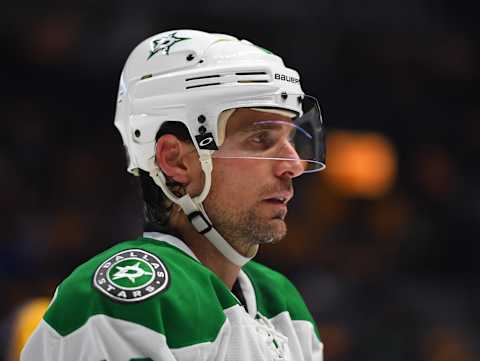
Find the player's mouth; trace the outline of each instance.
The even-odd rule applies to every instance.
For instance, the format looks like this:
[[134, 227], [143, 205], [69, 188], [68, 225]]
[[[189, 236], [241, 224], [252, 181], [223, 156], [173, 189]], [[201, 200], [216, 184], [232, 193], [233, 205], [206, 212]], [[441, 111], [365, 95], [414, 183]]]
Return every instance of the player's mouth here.
[[280, 192], [273, 195], [271, 195], [263, 199], [266, 202], [274, 204], [284, 205], [286, 206], [293, 196], [293, 193], [289, 191], [284, 191], [286, 192]]
[[287, 201], [285, 198], [282, 197], [274, 197], [270, 198], [264, 199], [264, 202], [270, 203], [270, 204], [285, 205], [286, 207]]
[[267, 197], [263, 199], [263, 202], [273, 206], [278, 210], [282, 219], [286, 216], [287, 210], [287, 204], [293, 196], [292, 192], [287, 191], [285, 192], [280, 192], [273, 195]]

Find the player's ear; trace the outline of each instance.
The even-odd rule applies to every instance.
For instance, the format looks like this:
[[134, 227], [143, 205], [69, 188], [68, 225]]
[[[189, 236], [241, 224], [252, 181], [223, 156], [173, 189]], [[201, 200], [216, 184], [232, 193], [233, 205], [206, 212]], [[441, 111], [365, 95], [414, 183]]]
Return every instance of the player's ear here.
[[163, 173], [177, 182], [186, 185], [190, 182], [189, 166], [189, 154], [192, 146], [187, 143], [180, 141], [178, 138], [171, 134], [166, 134], [159, 138], [156, 144], [156, 161], [159, 167], [163, 172]]

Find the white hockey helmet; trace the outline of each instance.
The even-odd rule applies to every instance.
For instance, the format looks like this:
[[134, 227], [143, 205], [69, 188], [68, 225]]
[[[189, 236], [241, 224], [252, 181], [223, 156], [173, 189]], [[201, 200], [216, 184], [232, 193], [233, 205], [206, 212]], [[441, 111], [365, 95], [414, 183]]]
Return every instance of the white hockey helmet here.
[[[235, 263], [242, 264], [248, 260], [240, 255], [215, 231], [204, 210], [202, 204], [210, 189], [212, 162], [212, 157], [245, 158], [262, 158], [279, 159], [270, 153], [221, 151], [224, 140], [226, 121], [234, 108], [251, 108], [292, 118], [291, 123], [274, 119], [266, 122], [288, 127], [291, 140], [298, 154], [291, 160], [302, 161], [305, 172], [322, 170], [325, 166], [322, 119], [317, 100], [302, 93], [298, 72], [286, 67], [281, 58], [262, 48], [229, 35], [208, 33], [192, 30], [175, 30], [161, 33], [144, 40], [132, 52], [127, 60], [121, 75], [116, 109], [115, 124], [121, 134], [128, 158], [128, 171], [138, 176], [139, 169], [149, 172], [155, 182], [171, 200], [180, 205], [196, 229], [207, 237], [228, 258]], [[198, 152], [205, 178], [204, 189], [199, 196], [192, 198], [188, 195], [178, 198], [167, 188], [164, 176], [155, 163], [155, 149], [156, 135], [161, 126], [169, 120], [184, 123]]]

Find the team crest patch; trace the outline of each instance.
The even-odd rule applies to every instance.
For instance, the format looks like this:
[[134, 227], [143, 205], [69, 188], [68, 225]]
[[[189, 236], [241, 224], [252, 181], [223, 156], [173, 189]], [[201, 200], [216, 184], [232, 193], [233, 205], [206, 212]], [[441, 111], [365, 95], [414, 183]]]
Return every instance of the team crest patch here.
[[186, 38], [177, 36], [175, 32], [165, 36], [155, 39], [151, 43], [151, 48], [150, 53], [147, 59], [148, 60], [154, 55], [159, 52], [164, 55], [169, 55], [170, 48], [178, 42], [186, 40], [190, 40], [192, 38]]
[[144, 300], [162, 291], [168, 286], [169, 280], [169, 275], [166, 268], [159, 258], [152, 254], [143, 250], [137, 249], [130, 249], [115, 254], [98, 267], [95, 273], [93, 281], [94, 287], [109, 297], [118, 301], [127, 302], [135, 302]]

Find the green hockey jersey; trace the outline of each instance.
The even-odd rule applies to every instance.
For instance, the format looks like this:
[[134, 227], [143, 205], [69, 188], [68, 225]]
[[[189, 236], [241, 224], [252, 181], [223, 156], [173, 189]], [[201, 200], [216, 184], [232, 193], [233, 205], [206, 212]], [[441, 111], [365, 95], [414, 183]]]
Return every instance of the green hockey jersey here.
[[142, 238], [120, 243], [95, 257], [79, 267], [60, 284], [44, 317], [22, 352], [20, 361], [159, 361], [208, 360], [241, 361], [284, 360], [323, 360], [323, 348], [314, 322], [298, 291], [284, 276], [251, 260], [241, 270], [238, 279], [245, 307], [216, 274], [200, 263], [191, 250], [180, 240], [170, 235], [158, 233], [145, 233]]

